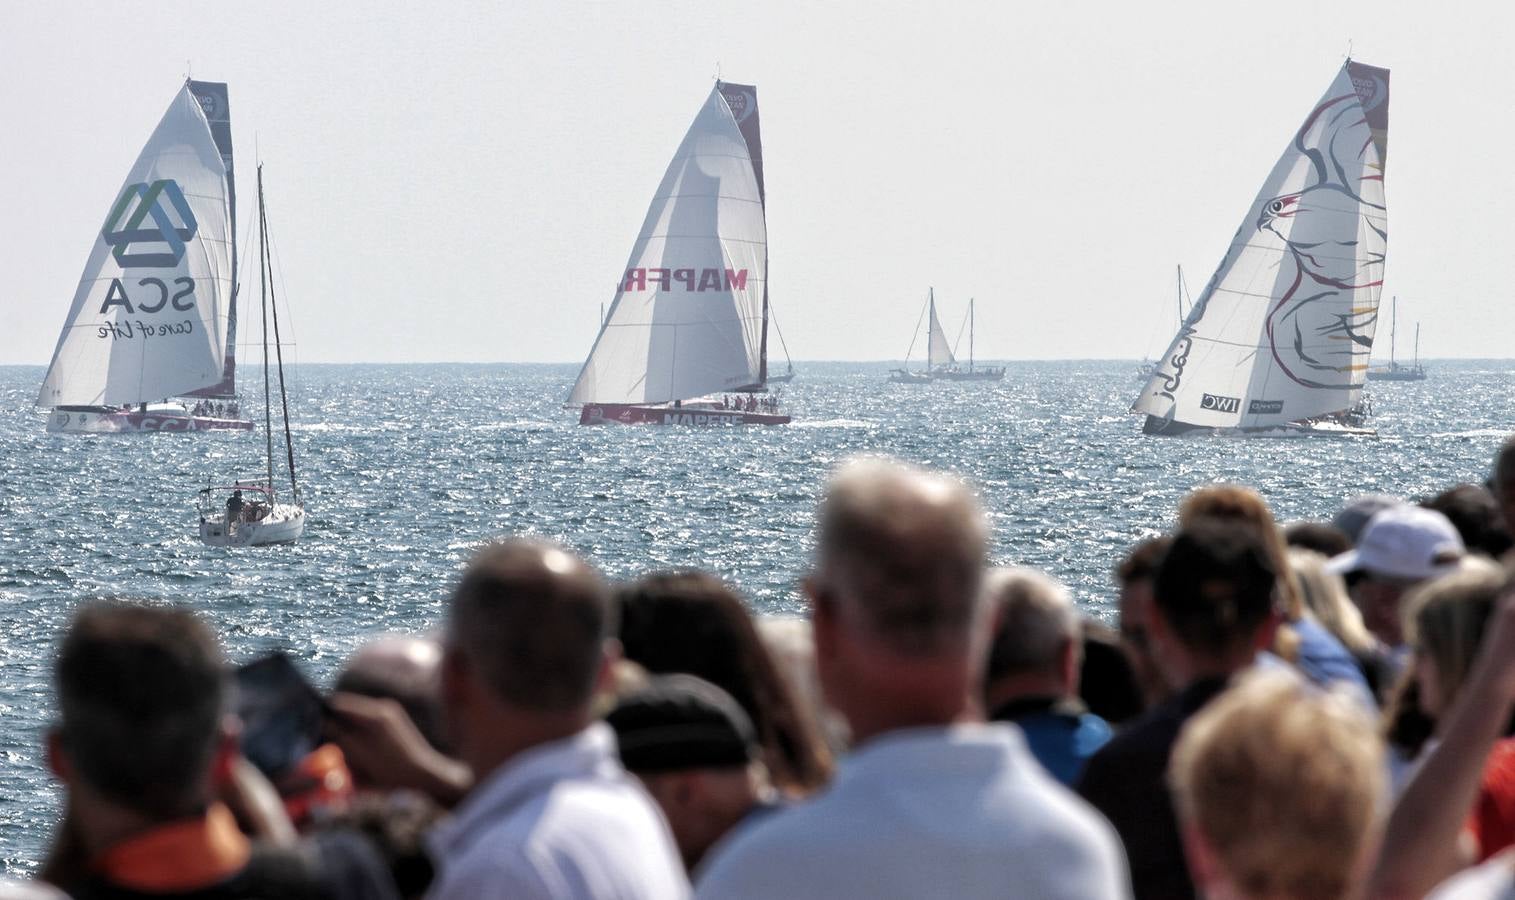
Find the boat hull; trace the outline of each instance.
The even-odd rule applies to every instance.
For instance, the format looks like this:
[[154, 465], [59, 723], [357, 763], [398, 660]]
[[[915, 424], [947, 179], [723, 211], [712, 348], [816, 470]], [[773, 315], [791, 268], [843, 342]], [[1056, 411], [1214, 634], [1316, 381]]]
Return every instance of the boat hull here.
[[202, 518], [200, 522], [200, 538], [203, 543], [212, 546], [260, 546], [295, 543], [302, 535], [305, 522], [305, 513], [302, 507], [292, 504], [276, 503], [268, 515], [258, 521], [226, 523], [224, 518]]
[[91, 411], [54, 409], [49, 415], [47, 427], [49, 433], [109, 434], [130, 433], [221, 431], [251, 431], [254, 425], [250, 420], [189, 415], [184, 413], [109, 410]]
[[888, 379], [890, 383], [920, 385], [931, 383], [931, 378], [927, 375], [923, 373], [900, 369], [892, 371]]
[[1292, 438], [1325, 436], [1332, 437], [1375, 437], [1377, 433], [1375, 429], [1329, 421], [1289, 423], [1282, 425], [1252, 428], [1218, 428], [1207, 426], [1200, 426], [1148, 416], [1143, 428], [1145, 434], [1163, 436], [1207, 436], [1265, 438]]
[[778, 413], [751, 412], [717, 407], [673, 407], [660, 405], [590, 404], [581, 409], [580, 425], [622, 424], [627, 425], [663, 425], [694, 426], [779, 425], [791, 423], [791, 416]]
[[1002, 380], [1005, 374], [1005, 368], [990, 368], [968, 371], [952, 371], [931, 373], [930, 378], [934, 380], [957, 381], [989, 381]]
[[1424, 381], [1427, 376], [1423, 370], [1417, 370], [1377, 371], [1369, 370], [1366, 375], [1368, 380], [1391, 381]]

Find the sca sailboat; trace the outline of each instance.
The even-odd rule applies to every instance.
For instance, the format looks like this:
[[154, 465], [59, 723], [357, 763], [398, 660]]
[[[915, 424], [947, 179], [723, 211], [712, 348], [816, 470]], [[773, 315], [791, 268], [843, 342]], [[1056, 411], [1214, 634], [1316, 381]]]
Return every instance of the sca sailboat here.
[[927, 324], [927, 347], [926, 368], [921, 370], [909, 369], [909, 360], [919, 333], [919, 321], [906, 356], [905, 366], [891, 371], [889, 379], [893, 383], [924, 384], [935, 380], [954, 381], [978, 381], [1003, 379], [1005, 367], [975, 366], [973, 359], [974, 329], [974, 301], [970, 299], [965, 325], [969, 335], [969, 359], [966, 369], [959, 364], [942, 328], [935, 305], [934, 289], [928, 289], [928, 300], [921, 317]]
[[785, 424], [791, 421], [768, 390], [767, 329], [769, 319], [765, 195], [756, 87], [718, 81], [685, 135], [651, 203], [610, 308], [566, 402], [580, 406], [580, 424], [728, 425]]
[[1398, 364], [1395, 359], [1395, 347], [1397, 331], [1397, 295], [1391, 303], [1391, 329], [1390, 358], [1387, 366], [1370, 368], [1367, 373], [1367, 378], [1371, 380], [1402, 381], [1418, 381], [1425, 380], [1427, 376], [1424, 368], [1418, 361], [1418, 346], [1419, 322], [1416, 326], [1414, 362], [1410, 365]]
[[1384, 186], [1390, 71], [1349, 60], [1305, 119], [1250, 206], [1225, 255], [1131, 408], [1145, 417], [1144, 433], [1166, 435], [1208, 431], [1281, 435], [1321, 433], [1368, 434], [1363, 389], [1376, 326], [1386, 256], [1387, 226]]
[[226, 430], [251, 430], [253, 424], [241, 415], [235, 382], [237, 256], [235, 242], [235, 190], [227, 85], [189, 80], [180, 89], [132, 167], [96, 235], [36, 403], [50, 409], [47, 431], [97, 433]]
[[[290, 428], [277, 303], [274, 288], [262, 178], [262, 169], [258, 166], [258, 214], [260, 295], [262, 302], [264, 399], [265, 471], [256, 476], [237, 479], [225, 486], [204, 488], [198, 493], [199, 536], [203, 543], [214, 546], [251, 546], [294, 543], [303, 533], [306, 515], [297, 484], [294, 451]], [[288, 499], [282, 499], [276, 487], [274, 434], [272, 418], [270, 362], [270, 319], [271, 319], [289, 489]]]

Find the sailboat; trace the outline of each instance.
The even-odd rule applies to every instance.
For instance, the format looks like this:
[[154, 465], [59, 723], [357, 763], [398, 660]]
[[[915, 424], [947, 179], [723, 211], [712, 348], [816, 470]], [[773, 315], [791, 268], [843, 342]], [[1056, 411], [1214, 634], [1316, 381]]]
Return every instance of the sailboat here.
[[1131, 408], [1145, 416], [1144, 433], [1168, 435], [1207, 431], [1286, 435], [1319, 433], [1368, 434], [1363, 405], [1363, 388], [1376, 325], [1386, 255], [1387, 229], [1384, 181], [1388, 121], [1389, 71], [1348, 60], [1295, 134], [1247, 212], [1221, 262]]
[[718, 81], [685, 135], [653, 199], [604, 322], [566, 401], [581, 407], [579, 424], [735, 425], [786, 424], [792, 420], [767, 392], [767, 329], [769, 318], [765, 197], [756, 87]]
[[91, 433], [226, 430], [251, 430], [253, 424], [242, 416], [235, 387], [236, 294], [235, 192], [227, 84], [187, 80], [138, 156], [95, 238], [36, 403], [49, 409], [48, 432]]
[[1395, 345], [1397, 333], [1397, 295], [1392, 302], [1390, 359], [1386, 367], [1369, 368], [1367, 378], [1371, 380], [1402, 381], [1420, 381], [1426, 379], [1426, 372], [1418, 361], [1418, 346], [1419, 322], [1416, 326], [1414, 363], [1408, 366], [1395, 362]]
[[[303, 535], [305, 512], [297, 484], [295, 458], [290, 428], [277, 303], [274, 290], [261, 165], [257, 169], [258, 192], [259, 273], [263, 320], [263, 345], [265, 460], [265, 472], [257, 476], [236, 479], [231, 484], [201, 489], [198, 497], [199, 531], [201, 542], [213, 546], [252, 546], [293, 543]], [[269, 328], [271, 316], [289, 486], [289, 500], [281, 500], [276, 487], [269, 348]]]
[[923, 371], [909, 369], [909, 362], [920, 331], [920, 318], [912, 335], [912, 340], [902, 367], [891, 371], [889, 381], [894, 383], [911, 384], [922, 384], [931, 383], [933, 370], [954, 364], [955, 360], [940, 323], [934, 301], [934, 288], [928, 288], [928, 299], [920, 317], [927, 322], [927, 350], [926, 367]]
[[[1180, 263], [1177, 267], [1176, 287], [1177, 297], [1177, 311], [1176, 320], [1177, 326], [1181, 329], [1186, 318], [1185, 299], [1188, 291]], [[1158, 363], [1149, 359], [1144, 358], [1138, 366], [1136, 374], [1140, 380], [1145, 381], [1156, 371]], [[1189, 297], [1189, 306], [1192, 306], [1192, 297]]]
[[[1002, 380], [1006, 371], [1004, 366], [976, 366], [974, 360], [974, 300], [970, 297], [966, 321], [969, 340], [968, 366], [965, 370], [954, 363], [930, 372], [931, 378], [953, 381], [969, 381]], [[962, 334], [960, 328], [959, 341]]]

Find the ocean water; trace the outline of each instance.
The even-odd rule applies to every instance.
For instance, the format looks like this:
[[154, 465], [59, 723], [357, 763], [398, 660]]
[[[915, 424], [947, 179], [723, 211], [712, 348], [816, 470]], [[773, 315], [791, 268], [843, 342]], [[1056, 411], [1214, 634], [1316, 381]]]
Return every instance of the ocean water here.
[[958, 472], [976, 485], [993, 522], [996, 561], [1041, 567], [1070, 585], [1087, 611], [1108, 618], [1114, 609], [1109, 573], [1130, 543], [1170, 526], [1179, 497], [1197, 484], [1226, 479], [1257, 486], [1282, 521], [1327, 517], [1349, 497], [1368, 491], [1420, 497], [1460, 481], [1482, 481], [1499, 440], [1514, 429], [1515, 361], [1432, 362], [1429, 381], [1372, 384], [1378, 438], [1251, 439], [1143, 437], [1139, 418], [1124, 413], [1138, 388], [1131, 362], [1012, 362], [1002, 383], [907, 386], [884, 383], [889, 364], [804, 364], [784, 395], [797, 421], [790, 427], [739, 429], [582, 428], [561, 404], [577, 367], [512, 365], [300, 366], [293, 371], [292, 413], [299, 479], [309, 515], [304, 541], [288, 548], [214, 549], [198, 543], [193, 502], [197, 488], [262, 468], [262, 438], [248, 435], [52, 436], [33, 405], [41, 367], [0, 368], [0, 875], [24, 876], [38, 865], [57, 814], [58, 791], [46, 771], [40, 740], [54, 713], [48, 678], [57, 636], [77, 602], [97, 595], [168, 598], [195, 606], [214, 624], [234, 660], [286, 648], [323, 683], [366, 636], [436, 627], [450, 586], [471, 551], [492, 536], [527, 533], [554, 538], [584, 553], [617, 579], [664, 567], [702, 567], [728, 576], [764, 613], [801, 614], [804, 604], [796, 588], [811, 553], [810, 515], [828, 468], [853, 453], [883, 453]]

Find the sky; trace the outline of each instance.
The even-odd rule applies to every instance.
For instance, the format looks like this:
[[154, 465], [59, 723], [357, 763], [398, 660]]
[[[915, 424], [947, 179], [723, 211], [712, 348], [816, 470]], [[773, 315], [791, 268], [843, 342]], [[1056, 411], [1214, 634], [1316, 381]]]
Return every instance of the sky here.
[[1128, 3], [656, 2], [616, 3], [157, 2], [149, 5], [0, 0], [0, 139], [11, 213], [0, 218], [0, 365], [48, 362], [92, 241], [131, 164], [186, 75], [229, 83], [243, 223], [252, 221], [252, 160], [264, 161], [270, 223], [301, 362], [580, 362], [587, 353], [663, 171], [716, 77], [758, 85], [766, 172], [770, 300], [795, 359], [902, 359], [930, 286], [950, 335], [977, 298], [977, 357], [1001, 359], [1134, 358], [1161, 352], [1173, 333], [1174, 265], [1182, 264], [1194, 292], [1209, 278], [1267, 173], [1347, 55], [1392, 70], [1388, 171], [1389, 247], [1384, 297], [1399, 296], [1401, 355], [1419, 321], [1422, 357], [1510, 357], [1515, 315], [1508, 261], [1515, 243], [1515, 173], [1504, 148], [1515, 145], [1513, 4]]

